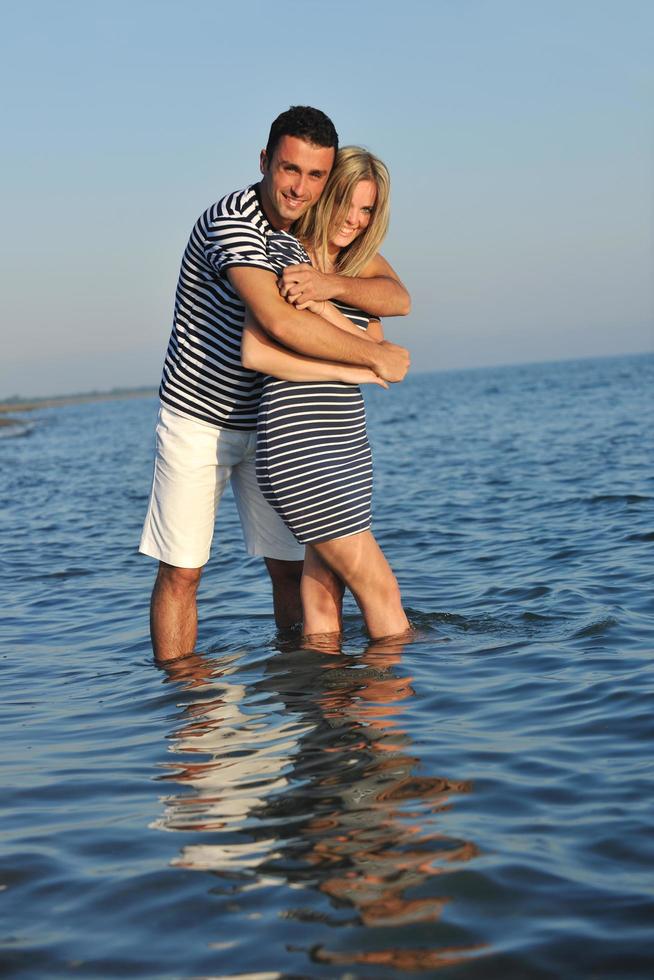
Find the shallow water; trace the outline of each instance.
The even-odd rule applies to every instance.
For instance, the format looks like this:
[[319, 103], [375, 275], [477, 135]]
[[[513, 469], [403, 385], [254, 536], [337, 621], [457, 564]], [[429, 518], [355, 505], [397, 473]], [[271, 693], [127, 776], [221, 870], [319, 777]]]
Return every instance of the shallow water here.
[[150, 482], [154, 400], [88, 404], [31, 413], [32, 428], [0, 440], [3, 625], [2, 749], [5, 777], [2, 822], [0, 962], [5, 975], [25, 977], [455, 978], [648, 977], [653, 973], [652, 696], [652, 561], [654, 480], [651, 472], [653, 356], [415, 376], [390, 392], [368, 392], [368, 411], [375, 455], [376, 532], [392, 561], [418, 633], [405, 646], [368, 646], [352, 604], [341, 654], [298, 649], [296, 640], [276, 637], [260, 563], [244, 558], [233, 502], [224, 501], [201, 599], [201, 654], [167, 673], [152, 666], [147, 636], [147, 602], [154, 566], [134, 553]]

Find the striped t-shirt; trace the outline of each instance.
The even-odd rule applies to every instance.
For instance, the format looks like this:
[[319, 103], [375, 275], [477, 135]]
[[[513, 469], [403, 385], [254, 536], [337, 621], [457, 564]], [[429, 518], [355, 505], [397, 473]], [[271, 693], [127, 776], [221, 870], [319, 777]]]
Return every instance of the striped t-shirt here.
[[242, 367], [240, 355], [245, 306], [225, 275], [230, 268], [242, 266], [274, 271], [267, 256], [266, 240], [274, 231], [263, 212], [257, 184], [226, 196], [206, 210], [195, 224], [183, 257], [176, 295], [173, 326], [164, 365], [159, 397], [167, 407], [183, 415], [225, 428], [246, 430], [255, 429], [262, 382], [262, 375]]

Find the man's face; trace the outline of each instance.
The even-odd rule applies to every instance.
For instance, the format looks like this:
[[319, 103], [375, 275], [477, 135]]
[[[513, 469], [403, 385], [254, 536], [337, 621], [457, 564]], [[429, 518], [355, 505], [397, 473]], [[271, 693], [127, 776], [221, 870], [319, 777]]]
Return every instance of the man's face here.
[[320, 147], [296, 137], [285, 135], [277, 143], [271, 161], [267, 159], [265, 150], [261, 152], [260, 167], [263, 178], [261, 185], [264, 209], [273, 227], [279, 230], [286, 230], [317, 201], [324, 188], [334, 162], [335, 152], [333, 147]]

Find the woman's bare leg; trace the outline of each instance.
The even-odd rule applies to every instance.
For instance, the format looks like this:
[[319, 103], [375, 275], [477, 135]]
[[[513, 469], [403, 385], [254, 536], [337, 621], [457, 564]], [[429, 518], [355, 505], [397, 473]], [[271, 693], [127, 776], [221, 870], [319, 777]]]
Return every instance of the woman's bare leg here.
[[361, 610], [368, 631], [373, 639], [399, 634], [409, 630], [410, 626], [403, 609], [399, 589], [394, 574], [370, 530], [349, 536], [312, 544], [314, 550], [351, 591]]
[[305, 635], [330, 634], [342, 632], [342, 603], [344, 591], [344, 585], [342, 581], [321, 558], [311, 544], [307, 545], [301, 584], [301, 593], [303, 613], [303, 631]]

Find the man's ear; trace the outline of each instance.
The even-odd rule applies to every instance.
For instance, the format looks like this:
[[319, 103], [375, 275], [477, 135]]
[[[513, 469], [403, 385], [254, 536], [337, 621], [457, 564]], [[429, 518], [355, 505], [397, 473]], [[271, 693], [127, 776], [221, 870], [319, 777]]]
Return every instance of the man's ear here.
[[267, 169], [268, 164], [266, 150], [262, 149], [260, 153], [260, 172], [264, 176]]

